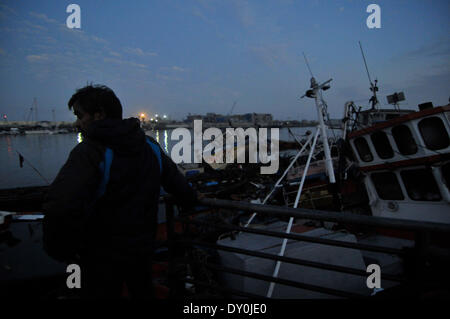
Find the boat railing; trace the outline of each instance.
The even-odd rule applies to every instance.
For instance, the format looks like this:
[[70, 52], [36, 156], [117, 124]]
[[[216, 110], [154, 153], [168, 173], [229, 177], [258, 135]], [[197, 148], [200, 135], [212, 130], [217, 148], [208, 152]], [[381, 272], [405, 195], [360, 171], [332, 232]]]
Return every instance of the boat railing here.
[[[264, 281], [274, 284], [293, 287], [343, 298], [367, 298], [371, 295], [310, 284], [225, 266], [205, 258], [193, 258], [188, 252], [201, 247], [206, 252], [223, 251], [309, 267], [359, 276], [365, 281], [370, 274], [364, 269], [341, 266], [318, 262], [218, 244], [191, 232], [191, 227], [209, 229], [213, 228], [224, 233], [229, 232], [231, 236], [238, 236], [241, 232], [324, 245], [395, 255], [403, 260], [404, 271], [400, 275], [381, 273], [381, 279], [397, 283], [404, 289], [394, 291], [409, 294], [420, 294], [445, 288], [442, 278], [448, 277], [446, 270], [441, 273], [437, 269], [447, 269], [450, 262], [450, 249], [435, 246], [430, 242], [433, 235], [450, 236], [450, 224], [435, 223], [360, 215], [343, 212], [335, 212], [257, 204], [247, 202], [205, 198], [199, 201], [204, 208], [254, 213], [283, 219], [296, 218], [364, 227], [364, 229], [391, 229], [415, 234], [413, 247], [398, 248], [302, 235], [297, 233], [286, 233], [251, 227], [242, 227], [225, 222], [213, 223], [194, 217], [199, 211], [183, 211], [175, 216], [175, 199], [167, 195], [165, 199], [169, 273], [169, 282], [170, 298], [187, 298], [192, 292], [192, 287], [195, 287], [196, 297], [202, 292], [204, 298], [218, 297], [233, 298], [266, 298], [266, 291], [256, 294], [233, 289], [208, 278], [206, 274], [196, 277], [189, 269], [197, 266], [212, 273], [226, 273]], [[389, 289], [374, 296], [389, 296]], [[175, 225], [181, 223], [183, 231], [176, 231]], [[191, 287], [189, 293], [185, 287]]]

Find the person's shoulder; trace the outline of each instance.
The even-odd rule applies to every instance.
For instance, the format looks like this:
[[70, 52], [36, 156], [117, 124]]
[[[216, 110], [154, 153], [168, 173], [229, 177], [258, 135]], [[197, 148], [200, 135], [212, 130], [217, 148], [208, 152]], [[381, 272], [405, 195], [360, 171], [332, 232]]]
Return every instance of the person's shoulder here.
[[86, 157], [91, 159], [96, 160], [101, 157], [104, 152], [105, 148], [99, 144], [89, 140], [84, 140], [76, 145], [72, 150], [70, 154], [71, 157], [75, 157], [77, 158], [82, 157]]
[[156, 139], [151, 136], [147, 135], [145, 135], [147, 144], [149, 142], [156, 145], [162, 150], [163, 150], [161, 146]]
[[72, 152], [77, 153], [79, 153], [92, 152], [101, 148], [100, 146], [93, 142], [88, 140], [84, 140], [76, 145], [72, 150]]
[[149, 140], [153, 143], [159, 145], [159, 144], [156, 140], [156, 139], [149, 135], [145, 135], [147, 141], [148, 140]]

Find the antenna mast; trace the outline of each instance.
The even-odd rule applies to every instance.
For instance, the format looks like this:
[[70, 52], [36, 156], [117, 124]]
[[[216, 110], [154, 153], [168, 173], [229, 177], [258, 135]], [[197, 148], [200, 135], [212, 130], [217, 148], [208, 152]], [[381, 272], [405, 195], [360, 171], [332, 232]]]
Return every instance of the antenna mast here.
[[313, 75], [310, 67], [305, 54], [306, 53], [302, 52], [306, 63], [308, 69], [312, 78], [313, 78]]
[[324, 100], [322, 95], [322, 91], [328, 90], [330, 87], [329, 83], [333, 80], [331, 79], [320, 84], [318, 84], [312, 74], [311, 70], [308, 64], [305, 54], [303, 53], [307, 65], [311, 75], [311, 84], [310, 88], [301, 98], [306, 96], [310, 98], [314, 98], [317, 110], [317, 115], [318, 115], [320, 135], [322, 139], [322, 144], [324, 149], [326, 166], [330, 182], [331, 183], [336, 183], [334, 171], [328, 139], [327, 134], [327, 128], [324, 121], [324, 113], [326, 113], [326, 104]]
[[378, 103], [378, 99], [377, 98], [376, 93], [378, 90], [377, 83], [377, 79], [375, 79], [375, 84], [373, 84], [371, 80], [370, 75], [365, 57], [362, 47], [361, 43], [362, 42], [358, 41], [361, 51], [365, 66], [368, 77], [371, 86], [370, 90], [374, 93], [373, 94], [369, 101], [371, 104], [372, 109], [375, 109], [375, 107]]

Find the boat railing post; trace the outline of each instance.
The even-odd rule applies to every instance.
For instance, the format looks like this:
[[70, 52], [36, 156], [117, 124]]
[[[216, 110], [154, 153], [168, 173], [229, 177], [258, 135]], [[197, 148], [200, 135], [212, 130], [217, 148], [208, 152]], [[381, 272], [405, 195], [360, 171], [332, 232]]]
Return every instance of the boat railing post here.
[[[271, 197], [273, 193], [278, 187], [281, 182], [285, 177], [290, 169], [301, 155], [303, 154], [306, 148], [310, 143], [314, 135], [310, 133], [310, 135], [305, 143], [302, 147], [285, 170], [281, 177], [280, 177], [271, 191], [265, 198], [262, 203], [262, 205], [266, 204], [267, 200]], [[247, 222], [244, 227], [248, 227], [248, 226], [252, 221], [256, 215], [258, 213], [254, 212]]]
[[[315, 134], [313, 143], [302, 175], [302, 178], [299, 187], [294, 205], [294, 208], [297, 208], [303, 188], [304, 182], [306, 178], [310, 163], [320, 130], [318, 126]], [[284, 256], [285, 251], [288, 239], [284, 237], [282, 244], [281, 250], [280, 251], [279, 256]], [[271, 299], [275, 285], [275, 283], [271, 282], [267, 293], [267, 297]], [[273, 277], [277, 278], [281, 264], [281, 261], [277, 261], [276, 266], [273, 273]], [[286, 230], [286, 234], [289, 234], [291, 230], [294, 218], [290, 217], [287, 229]]]

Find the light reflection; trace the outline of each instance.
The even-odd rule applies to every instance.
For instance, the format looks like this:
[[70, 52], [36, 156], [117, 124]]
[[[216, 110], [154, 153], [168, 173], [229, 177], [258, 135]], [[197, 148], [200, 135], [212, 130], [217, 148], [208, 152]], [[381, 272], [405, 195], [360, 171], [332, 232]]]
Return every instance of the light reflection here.
[[164, 151], [165, 149], [166, 153], [170, 153], [168, 151], [168, 134], [167, 130], [164, 130]]
[[81, 143], [83, 141], [83, 137], [80, 131], [77, 135], [77, 139], [78, 143]]
[[157, 130], [156, 133], [156, 139], [158, 143], [160, 143], [159, 134], [159, 130]]
[[9, 155], [12, 155], [13, 149], [12, 151], [12, 146], [11, 139], [8, 135], [6, 138], [7, 144], [7, 148]]

